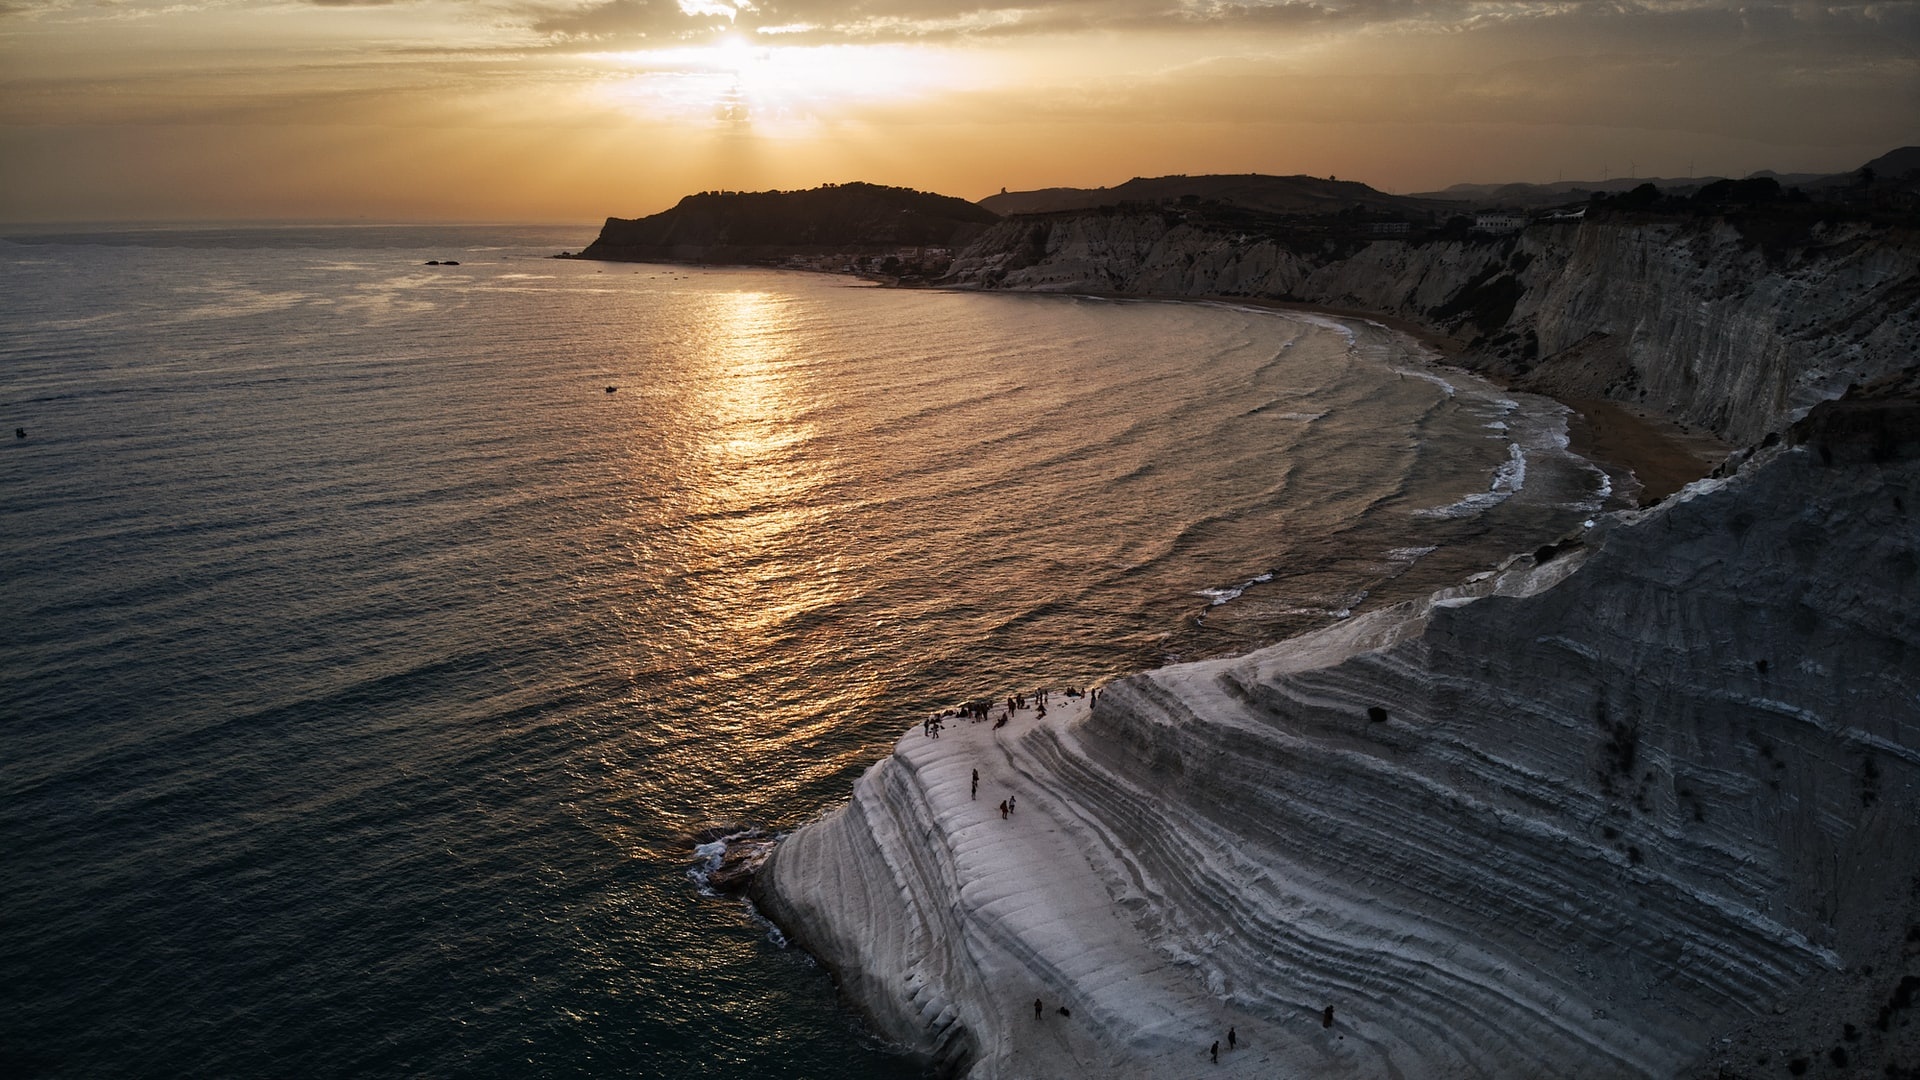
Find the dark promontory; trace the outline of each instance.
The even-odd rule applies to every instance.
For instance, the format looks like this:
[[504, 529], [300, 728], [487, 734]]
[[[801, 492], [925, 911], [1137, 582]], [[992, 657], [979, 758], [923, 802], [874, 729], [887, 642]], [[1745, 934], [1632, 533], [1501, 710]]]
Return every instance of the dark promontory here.
[[687, 196], [669, 210], [640, 219], [608, 218], [599, 236], [579, 257], [604, 260], [739, 263], [779, 261], [796, 257], [894, 254], [903, 249], [955, 249], [980, 236], [999, 216], [963, 199], [902, 188], [855, 182], [800, 191], [708, 192]]

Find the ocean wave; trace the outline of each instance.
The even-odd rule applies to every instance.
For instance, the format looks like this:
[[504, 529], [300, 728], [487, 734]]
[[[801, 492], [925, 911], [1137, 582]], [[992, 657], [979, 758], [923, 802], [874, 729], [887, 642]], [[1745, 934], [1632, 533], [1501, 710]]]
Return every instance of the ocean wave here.
[[1412, 516], [1425, 518], [1458, 519], [1477, 515], [1503, 502], [1524, 488], [1527, 468], [1527, 455], [1518, 443], [1509, 443], [1509, 459], [1494, 468], [1488, 490], [1470, 494], [1450, 504], [1415, 510]]
[[743, 891], [747, 882], [770, 854], [780, 837], [757, 828], [748, 828], [726, 834], [696, 845], [692, 849], [696, 861], [686, 872], [701, 895], [711, 897], [738, 895]]
[[[1357, 333], [1349, 323], [1333, 317], [1319, 315], [1309, 312], [1286, 310], [1271, 313], [1278, 314], [1283, 317], [1332, 331], [1342, 336], [1351, 347], [1357, 341]], [[1257, 309], [1264, 312], [1270, 309]]]
[[1209, 607], [1219, 606], [1239, 597], [1249, 588], [1255, 585], [1271, 581], [1274, 576], [1272, 572], [1267, 572], [1234, 586], [1215, 588], [1205, 588], [1198, 590], [1194, 594], [1209, 598]]
[[1456, 386], [1451, 382], [1435, 373], [1421, 368], [1401, 367], [1392, 367], [1390, 370], [1403, 377], [1409, 376], [1435, 384], [1443, 390], [1446, 396], [1452, 397], [1458, 393]]

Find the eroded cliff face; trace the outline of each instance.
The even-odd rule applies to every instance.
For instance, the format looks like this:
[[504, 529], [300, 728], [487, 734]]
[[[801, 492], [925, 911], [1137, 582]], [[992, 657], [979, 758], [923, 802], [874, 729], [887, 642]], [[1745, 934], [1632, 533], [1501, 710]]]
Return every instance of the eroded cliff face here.
[[[1728, 478], [1704, 481], [1654, 509], [1622, 513], [1482, 579], [1250, 654], [1135, 675], [1040, 722], [1023, 715], [1002, 732], [969, 725], [938, 741], [913, 732], [857, 785], [853, 802], [785, 841], [755, 885], [764, 908], [828, 963], [885, 1034], [974, 1076], [1191, 1075], [1232, 1023], [1244, 1045], [1220, 1057], [1228, 1074], [1340, 1077], [1784, 1075], [1797, 1057], [1867, 1069], [1920, 1061], [1911, 1007], [1920, 974], [1920, 379], [1823, 407]], [[981, 771], [984, 802], [968, 797], [968, 770]], [[995, 813], [1008, 791], [1019, 795], [1014, 815]]]
[[1817, 226], [1792, 237], [1762, 236], [1724, 221], [1635, 221], [1624, 218], [1531, 227], [1514, 237], [1448, 241], [1295, 244], [1231, 235], [1188, 224], [1176, 213], [1108, 212], [1002, 221], [964, 251], [949, 280], [986, 288], [1287, 299], [1376, 312], [1421, 322], [1472, 343], [1462, 358], [1467, 365], [1530, 379], [1529, 388], [1634, 402], [1739, 443], [1754, 441], [1811, 406], [1911, 363], [1920, 324], [1920, 241], [1908, 232], [1844, 224]]

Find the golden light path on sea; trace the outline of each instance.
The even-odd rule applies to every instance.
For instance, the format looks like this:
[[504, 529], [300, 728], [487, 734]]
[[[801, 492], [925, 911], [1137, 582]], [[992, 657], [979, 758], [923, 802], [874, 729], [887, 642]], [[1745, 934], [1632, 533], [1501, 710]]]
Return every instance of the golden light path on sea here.
[[[794, 341], [822, 341], [805, 303], [791, 294], [746, 289], [688, 295], [673, 347], [652, 361], [673, 392], [651, 400], [685, 431], [693, 453], [677, 457], [665, 487], [682, 507], [667, 516], [683, 524], [649, 541], [646, 559], [672, 565], [672, 588], [629, 628], [652, 651], [665, 641], [683, 666], [705, 670], [711, 683], [692, 729], [656, 748], [653, 766], [698, 772], [752, 769], [774, 786], [799, 784], [848, 765], [841, 752], [822, 757], [818, 744], [831, 740], [848, 715], [865, 715], [886, 689], [859, 665], [837, 679], [820, 679], [850, 657], [886, 647], [886, 640], [847, 614], [860, 608], [871, 584], [849, 515], [857, 515], [841, 486], [859, 487], [851, 465], [820, 444], [834, 440], [829, 417], [837, 407], [812, 373], [821, 359], [796, 350]], [[711, 759], [712, 733], [752, 730], [749, 750], [724, 760]], [[768, 651], [787, 659], [771, 667], [741, 660]], [[809, 695], [794, 695], [797, 685], [817, 686]], [[635, 447], [642, 459], [663, 448]], [[657, 462], [641, 463], [657, 476]]]

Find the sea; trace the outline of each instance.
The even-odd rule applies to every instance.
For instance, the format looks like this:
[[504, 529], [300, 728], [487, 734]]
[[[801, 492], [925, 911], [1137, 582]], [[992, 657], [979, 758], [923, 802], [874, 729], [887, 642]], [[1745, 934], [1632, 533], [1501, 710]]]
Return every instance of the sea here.
[[1250, 306], [888, 288], [822, 273], [555, 260], [593, 239], [594, 227], [112, 227], [0, 230], [0, 1067], [9, 1077], [911, 1077], [921, 1068], [868, 1032], [819, 966], [706, 875], [728, 843], [776, 837], [845, 802], [858, 775], [933, 711], [1021, 689], [1095, 686], [1165, 663], [1241, 652], [1449, 584], [1579, 527], [1610, 500], [1605, 472], [1567, 450], [1565, 408], [1484, 384], [1381, 326]]

